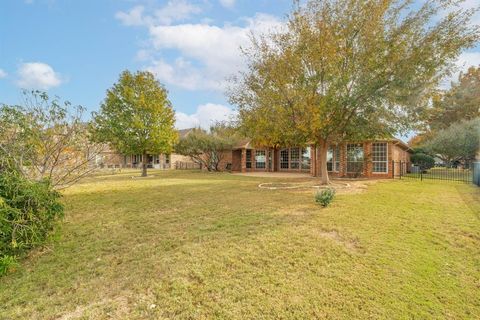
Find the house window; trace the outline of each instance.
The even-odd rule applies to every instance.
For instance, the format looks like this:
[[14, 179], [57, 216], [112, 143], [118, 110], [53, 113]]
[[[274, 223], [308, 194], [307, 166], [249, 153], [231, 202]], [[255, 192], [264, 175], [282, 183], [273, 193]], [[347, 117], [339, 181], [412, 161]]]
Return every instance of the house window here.
[[300, 152], [299, 148], [291, 148], [290, 151], [290, 169], [299, 169], [300, 167]]
[[334, 170], [335, 172], [339, 172], [340, 170], [340, 165], [341, 157], [340, 146], [337, 145], [335, 153], [335, 163]]
[[348, 144], [347, 147], [347, 172], [350, 173], [354, 173], [359, 174], [363, 172], [364, 160], [364, 152], [363, 145], [361, 144]]
[[372, 146], [372, 155], [373, 173], [387, 173], [388, 171], [388, 147], [387, 143], [373, 143]]
[[333, 171], [334, 155], [333, 148], [331, 147], [329, 147], [327, 151], [327, 169], [329, 172]]
[[141, 155], [134, 155], [133, 157], [134, 163], [141, 163], [142, 161], [143, 156]]
[[289, 169], [289, 149], [282, 149], [280, 152], [280, 169]]
[[170, 154], [166, 154], [165, 157], [165, 162], [166, 164], [170, 164], [171, 159], [171, 155]]
[[273, 169], [273, 154], [272, 150], [268, 150], [268, 169], [271, 170]]
[[266, 151], [264, 150], [256, 150], [255, 153], [255, 168], [258, 169], [265, 169], [266, 167]]
[[153, 162], [154, 164], [158, 164], [160, 163], [160, 159], [159, 155], [153, 155]]
[[300, 148], [297, 147], [293, 148], [280, 149], [280, 170], [294, 170], [299, 171], [300, 169], [305, 170], [309, 170], [311, 161], [310, 149], [309, 147], [305, 148]]
[[340, 167], [340, 147], [338, 146], [332, 146], [328, 148], [327, 155], [327, 170], [330, 172], [338, 172]]
[[246, 150], [246, 167], [247, 169], [251, 169], [252, 167], [252, 150]]
[[309, 147], [305, 148], [302, 148], [302, 160], [301, 169], [305, 170], [309, 170], [311, 165], [311, 148]]

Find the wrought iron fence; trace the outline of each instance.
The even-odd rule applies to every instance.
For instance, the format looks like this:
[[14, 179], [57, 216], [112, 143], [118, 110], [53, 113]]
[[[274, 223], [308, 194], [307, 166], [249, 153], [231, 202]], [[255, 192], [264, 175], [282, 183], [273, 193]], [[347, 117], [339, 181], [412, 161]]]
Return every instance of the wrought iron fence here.
[[395, 178], [405, 179], [434, 180], [454, 181], [468, 183], [476, 182], [475, 177], [480, 175], [480, 169], [479, 165], [473, 163], [467, 166], [449, 167], [441, 167], [437, 166], [430, 168], [421, 165], [413, 164], [409, 162], [400, 162], [402, 161], [393, 163]]

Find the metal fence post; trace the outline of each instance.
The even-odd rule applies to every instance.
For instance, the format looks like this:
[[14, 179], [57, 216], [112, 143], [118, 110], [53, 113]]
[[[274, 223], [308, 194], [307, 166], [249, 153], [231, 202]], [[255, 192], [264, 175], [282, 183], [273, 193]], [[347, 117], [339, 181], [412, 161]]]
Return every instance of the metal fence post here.
[[473, 165], [472, 179], [473, 183], [480, 187], [480, 162], [474, 162]]

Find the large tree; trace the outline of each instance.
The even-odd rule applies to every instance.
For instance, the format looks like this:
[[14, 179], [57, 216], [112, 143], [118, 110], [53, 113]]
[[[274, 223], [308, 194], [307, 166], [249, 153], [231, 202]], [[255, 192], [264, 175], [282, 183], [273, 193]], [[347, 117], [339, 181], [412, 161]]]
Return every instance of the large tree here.
[[[229, 92], [230, 101], [238, 106], [240, 125], [257, 143], [269, 146], [315, 143], [320, 146], [322, 163], [321, 170], [322, 183], [329, 183], [326, 162], [328, 144], [343, 141], [388, 136], [407, 131], [416, 123], [433, 90], [443, 78], [451, 72], [455, 60], [463, 49], [471, 47], [479, 40], [479, 29], [469, 23], [474, 12], [455, 8], [449, 1], [428, 1], [418, 9], [414, 8], [408, 0], [311, 0], [300, 6], [298, 1], [284, 28], [267, 35], [252, 38], [252, 46], [244, 51], [247, 59], [248, 70], [234, 79], [234, 84]], [[438, 20], [439, 14], [444, 10], [451, 12]]]
[[155, 79], [153, 74], [147, 71], [132, 73], [125, 70], [120, 76], [119, 80], [112, 88], [107, 91], [107, 96], [101, 106], [100, 112], [93, 114], [93, 121], [92, 130], [94, 139], [99, 142], [111, 144], [117, 151], [126, 154], [143, 154], [142, 176], [147, 176], [147, 168], [148, 154], [170, 153], [177, 138], [177, 132], [174, 127], [175, 121], [175, 114], [166, 89]]
[[475, 67], [471, 66], [466, 73], [461, 73], [457, 82], [453, 82], [450, 89], [438, 94], [433, 101], [433, 106], [429, 111], [430, 115], [427, 121], [428, 126], [430, 130], [434, 131], [447, 128], [453, 123], [473, 119], [480, 117], [480, 67]]

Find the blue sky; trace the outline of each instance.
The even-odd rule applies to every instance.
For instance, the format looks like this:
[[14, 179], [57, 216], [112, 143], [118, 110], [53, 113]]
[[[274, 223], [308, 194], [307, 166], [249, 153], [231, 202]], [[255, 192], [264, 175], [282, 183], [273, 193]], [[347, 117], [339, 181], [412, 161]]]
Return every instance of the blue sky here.
[[[45, 90], [73, 103], [85, 106], [89, 112], [98, 109], [107, 89], [116, 81], [123, 70], [151, 70], [170, 92], [170, 98], [177, 112], [177, 127], [182, 128], [201, 125], [207, 127], [211, 120], [222, 120], [230, 116], [233, 110], [224, 97], [225, 78], [242, 68], [242, 59], [238, 47], [248, 44], [248, 33], [267, 31], [279, 25], [292, 6], [289, 0], [92, 0], [0, 0], [0, 103], [16, 104], [21, 100], [21, 88], [36, 88]], [[480, 49], [477, 48], [461, 55], [458, 64], [463, 68], [480, 62]], [[478, 0], [468, 0], [466, 6], [474, 6]], [[478, 15], [474, 21], [480, 22]]]

